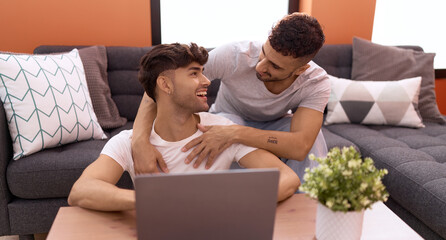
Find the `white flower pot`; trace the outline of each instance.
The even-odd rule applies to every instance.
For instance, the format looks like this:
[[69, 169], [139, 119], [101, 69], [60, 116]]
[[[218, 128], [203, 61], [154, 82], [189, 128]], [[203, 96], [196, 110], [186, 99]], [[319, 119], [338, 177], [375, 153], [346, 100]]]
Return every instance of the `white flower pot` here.
[[359, 240], [361, 236], [362, 230], [363, 219], [364, 211], [356, 212], [357, 211], [347, 212], [336, 212], [326, 207], [318, 202], [316, 221], [316, 240]]

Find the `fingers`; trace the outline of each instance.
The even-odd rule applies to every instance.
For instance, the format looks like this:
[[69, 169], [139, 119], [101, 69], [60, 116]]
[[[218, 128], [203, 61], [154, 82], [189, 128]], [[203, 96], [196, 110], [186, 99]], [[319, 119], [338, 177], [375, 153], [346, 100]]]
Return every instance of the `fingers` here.
[[205, 147], [201, 144], [199, 145], [192, 150], [190, 154], [186, 157], [185, 162], [187, 164], [189, 164], [197, 155], [201, 153], [204, 148]]
[[231, 144], [227, 143], [224, 146], [217, 151], [211, 151], [209, 154], [208, 160], [207, 160], [205, 168], [208, 169], [212, 166], [215, 161], [215, 160], [224, 150], [228, 148]]
[[[201, 143], [203, 138], [201, 135], [200, 137], [198, 137], [192, 140], [185, 145], [182, 149], [183, 152], [187, 152], [188, 150]], [[188, 157], [189, 160], [194, 159]], [[192, 157], [195, 157], [196, 153], [195, 155]], [[188, 155], [191, 156], [191, 154]]]
[[134, 170], [136, 175], [148, 173], [160, 173], [160, 169], [165, 173], [169, 172], [167, 165], [159, 151], [149, 143], [144, 146], [139, 145], [133, 149], [132, 147], [132, 154], [134, 165]]
[[208, 169], [212, 166], [215, 160], [215, 158], [223, 151], [212, 151], [209, 155], [208, 160], [207, 160], [205, 168]]
[[144, 164], [137, 164], [137, 162], [135, 162], [134, 168], [136, 176], [137, 175], [147, 173], [159, 173], [159, 171], [156, 164], [152, 164], [152, 162], [148, 162]]
[[197, 159], [194, 164], [194, 168], [198, 168], [209, 153], [209, 150], [205, 149], [204, 149], [197, 158]]
[[168, 173], [169, 171], [169, 170], [166, 163], [165, 163], [164, 159], [160, 153], [156, 150], [158, 154], [157, 153], [157, 158], [156, 158], [158, 165], [160, 168], [164, 173]]

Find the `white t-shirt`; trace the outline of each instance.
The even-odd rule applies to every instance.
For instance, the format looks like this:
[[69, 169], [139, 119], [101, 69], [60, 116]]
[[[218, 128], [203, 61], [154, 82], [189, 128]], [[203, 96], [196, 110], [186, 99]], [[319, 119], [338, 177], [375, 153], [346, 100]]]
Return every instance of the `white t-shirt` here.
[[208, 61], [204, 67], [204, 73], [209, 80], [217, 79], [221, 79], [221, 83], [215, 103], [211, 107], [210, 112], [218, 113], [221, 112], [233, 114], [240, 116], [245, 120], [254, 121], [271, 121], [285, 116], [289, 110], [298, 107], [304, 107], [314, 109], [318, 111], [323, 112], [330, 95], [330, 83], [326, 72], [320, 67], [312, 61], [309, 62], [310, 67], [295, 80], [291, 86], [279, 94], [273, 94], [265, 87], [264, 83], [256, 77], [255, 67], [262, 48], [262, 43], [258, 42], [253, 42], [246, 41], [233, 43], [216, 48], [210, 52]]
[[[193, 168], [193, 161], [189, 164], [185, 164], [184, 161], [193, 148], [186, 152], [182, 152], [181, 149], [190, 141], [204, 133], [199, 130], [191, 136], [178, 142], [169, 142], [162, 139], [152, 128], [150, 140], [151, 144], [161, 153], [167, 165], [169, 172], [174, 173], [204, 171], [212, 171], [229, 169], [232, 162], [237, 162], [247, 154], [257, 149], [240, 144], [233, 144], [219, 155], [210, 169], [206, 170], [205, 167], [205, 161], [197, 168]], [[130, 176], [134, 180], [135, 175], [131, 149], [132, 130], [124, 130], [110, 139], [104, 147], [101, 153], [113, 158], [125, 171], [129, 172]], [[201, 124], [208, 125], [232, 125], [233, 123], [226, 118], [205, 112], [200, 112], [199, 115]]]

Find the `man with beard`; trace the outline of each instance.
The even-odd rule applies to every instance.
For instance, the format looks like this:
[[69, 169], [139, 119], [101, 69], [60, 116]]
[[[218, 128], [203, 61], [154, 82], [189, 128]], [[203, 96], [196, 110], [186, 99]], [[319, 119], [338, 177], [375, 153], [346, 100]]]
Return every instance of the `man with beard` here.
[[[231, 144], [238, 143], [267, 150], [279, 157], [303, 179], [304, 169], [314, 167], [317, 163], [309, 160], [308, 154], [312, 153], [319, 157], [325, 156], [328, 151], [321, 130], [324, 109], [330, 94], [330, 83], [326, 72], [312, 61], [324, 42], [325, 38], [320, 25], [316, 19], [308, 15], [300, 13], [294, 13], [284, 17], [273, 29], [266, 42], [238, 42], [218, 47], [210, 52], [209, 60], [205, 67], [204, 74], [210, 79], [221, 79], [221, 83], [215, 104], [211, 107], [210, 112], [224, 116], [241, 125], [222, 126], [198, 125], [204, 134], [185, 145], [182, 151], [188, 151], [194, 147], [193, 151], [184, 159], [186, 163], [199, 167], [204, 160], [208, 168], [216, 161], [216, 157]], [[134, 126], [135, 136], [132, 147], [137, 173], [157, 171], [157, 162], [163, 171], [169, 171], [164, 162], [154, 148], [147, 148], [145, 143], [150, 136], [150, 126], [155, 114], [156, 104], [145, 95], [140, 106]]]
[[[142, 58], [138, 77], [146, 92], [151, 98], [156, 100], [157, 106], [156, 118], [151, 129], [150, 146], [154, 146], [161, 155], [171, 172], [194, 172], [206, 170], [205, 162], [197, 167], [185, 163], [184, 159], [190, 152], [180, 150], [184, 144], [200, 136], [204, 133], [197, 128], [197, 124], [212, 125], [232, 125], [233, 123], [226, 118], [206, 112], [209, 107], [207, 103], [206, 94], [210, 82], [203, 74], [203, 66], [208, 58], [208, 53], [204, 48], [192, 43], [190, 46], [181, 44], [169, 44], [156, 46]], [[98, 159], [88, 166], [73, 186], [68, 199], [69, 204], [97, 210], [111, 211], [135, 209], [135, 196], [133, 190], [119, 188], [115, 185], [124, 171], [128, 171], [133, 181], [135, 174], [131, 146], [133, 130], [125, 130], [109, 140], [102, 151]], [[229, 169], [231, 163], [236, 162], [245, 168], [277, 168], [280, 173], [278, 191], [278, 201], [284, 200], [293, 194], [298, 188], [300, 181], [296, 174], [275, 156], [267, 151], [239, 144], [233, 144], [228, 147], [217, 157], [217, 162], [207, 169], [213, 171]]]

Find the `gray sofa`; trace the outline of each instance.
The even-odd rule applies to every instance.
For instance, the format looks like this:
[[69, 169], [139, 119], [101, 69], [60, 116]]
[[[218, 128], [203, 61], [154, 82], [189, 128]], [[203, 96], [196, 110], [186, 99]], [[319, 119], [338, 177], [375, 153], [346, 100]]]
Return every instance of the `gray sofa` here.
[[[426, 123], [426, 128], [418, 129], [384, 126], [369, 126], [354, 124], [337, 124], [322, 127], [329, 148], [354, 145], [366, 157], [370, 157], [374, 159], [378, 168], [387, 168], [389, 172], [384, 181], [391, 196], [386, 204], [425, 239], [441, 239], [446, 237], [446, 126], [433, 123]], [[67, 205], [67, 197], [72, 185], [87, 165], [97, 158], [107, 140], [94, 140], [79, 142], [45, 150], [31, 155], [18, 161], [12, 160], [12, 146], [3, 106], [0, 102], [0, 235], [20, 234], [21, 239], [32, 239], [32, 234], [48, 232], [59, 208]], [[122, 127], [105, 131], [109, 138], [124, 129], [131, 129], [143, 92], [137, 79], [138, 60], [151, 48], [125, 47], [107, 47], [108, 71], [108, 79], [113, 101], [116, 103], [121, 116], [127, 118], [128, 122]], [[352, 45], [325, 45], [313, 61], [327, 70], [330, 75], [346, 78], [351, 78], [352, 60]], [[74, 46], [41, 46], [35, 49], [36, 54], [70, 51]], [[208, 102], [213, 103], [220, 83], [216, 79], [210, 87]], [[133, 187], [129, 177], [126, 173], [118, 184], [123, 187]]]

